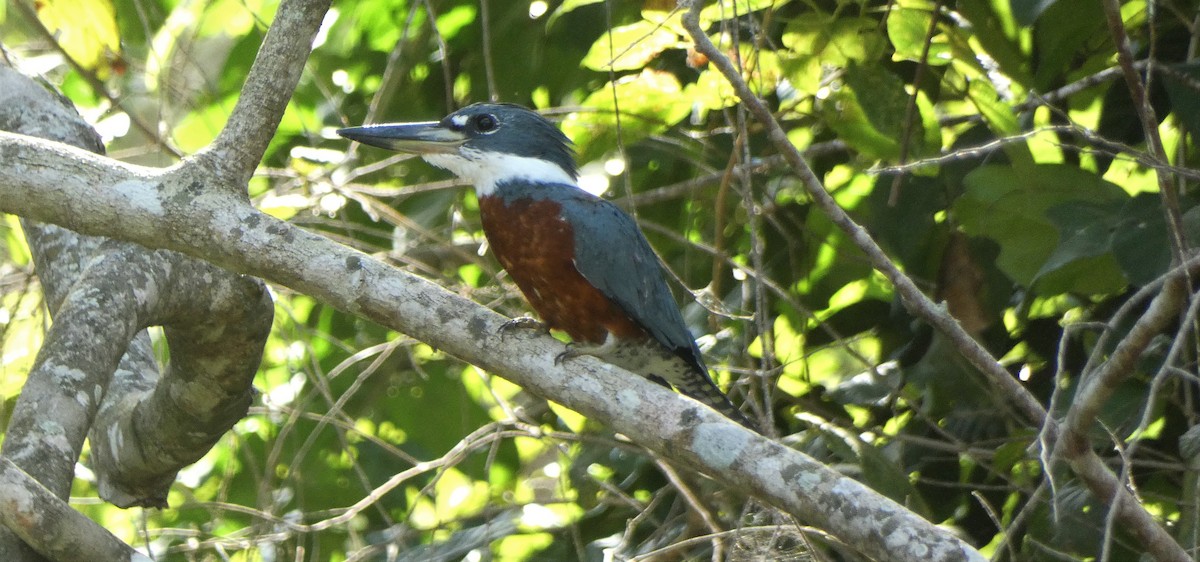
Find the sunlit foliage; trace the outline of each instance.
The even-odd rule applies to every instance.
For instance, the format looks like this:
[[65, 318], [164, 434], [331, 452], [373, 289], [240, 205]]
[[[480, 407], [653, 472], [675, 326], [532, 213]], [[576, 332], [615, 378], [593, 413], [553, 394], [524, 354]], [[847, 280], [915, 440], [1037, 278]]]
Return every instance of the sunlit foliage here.
[[[513, 317], [528, 312], [514, 286], [486, 252], [473, 194], [419, 161], [346, 144], [332, 129], [369, 122], [435, 119], [465, 103], [493, 99], [544, 109], [576, 143], [585, 185], [631, 210], [676, 278], [672, 285], [718, 379], [754, 418], [770, 419], [786, 443], [830, 463], [935, 522], [955, 527], [975, 545], [1013, 560], [1087, 558], [1109, 543], [1111, 559], [1134, 559], [1138, 543], [1105, 525], [1106, 510], [1065, 473], [1049, 489], [1032, 428], [944, 341], [910, 316], [847, 236], [817, 210], [716, 69], [693, 51], [673, 1], [359, 0], [333, 3], [292, 104], [249, 192], [259, 208], [413, 271]], [[829, 193], [876, 237], [895, 261], [1046, 402], [1068, 403], [1096, 334], [1063, 327], [1107, 315], [1169, 266], [1167, 228], [1153, 173], [1137, 159], [1144, 139], [1119, 75], [1077, 83], [1115, 65], [1114, 49], [1099, 9], [1090, 1], [741, 0], [707, 3], [701, 22], [804, 149]], [[276, 325], [257, 380], [262, 400], [202, 461], [181, 473], [166, 511], [123, 511], [98, 502], [85, 455], [74, 491], [76, 506], [128, 541], [166, 560], [604, 560], [606, 555], [706, 559], [714, 553], [777, 560], [826, 546], [818, 535], [809, 546], [749, 502], [664, 462], [611, 431], [423, 344], [276, 286]], [[55, 83], [102, 134], [112, 157], [165, 166], [209, 143], [224, 124], [276, 7], [273, 1], [51, 0], [9, 4], [0, 35], [21, 68]], [[1194, 524], [1194, 465], [1195, 385], [1175, 378], [1149, 393], [1164, 348], [1111, 400], [1097, 447], [1141, 439], [1136, 458], [1125, 459], [1152, 514], [1185, 528]], [[5, 216], [0, 231], [0, 414], [10, 411], [48, 320], [17, 221]], [[1190, 136], [1200, 121], [1188, 33], [1194, 1], [1158, 13], [1156, 57], [1173, 71], [1157, 75], [1151, 95], [1167, 150], [1186, 169], [1196, 156]], [[1142, 56], [1147, 55], [1146, 5], [1130, 1], [1123, 12]], [[1183, 209], [1189, 237], [1200, 231], [1188, 187]]]

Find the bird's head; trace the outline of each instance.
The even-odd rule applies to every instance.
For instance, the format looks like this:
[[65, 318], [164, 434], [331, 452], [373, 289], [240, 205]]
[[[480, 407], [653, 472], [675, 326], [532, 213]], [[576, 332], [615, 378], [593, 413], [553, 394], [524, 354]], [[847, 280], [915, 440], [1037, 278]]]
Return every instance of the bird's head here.
[[498, 185], [514, 181], [576, 185], [577, 171], [569, 139], [546, 119], [526, 108], [510, 104], [479, 103], [461, 109], [436, 122], [385, 124], [340, 129], [336, 133], [348, 139], [385, 149], [418, 154], [432, 165], [443, 168], [472, 183], [480, 196], [491, 195]]

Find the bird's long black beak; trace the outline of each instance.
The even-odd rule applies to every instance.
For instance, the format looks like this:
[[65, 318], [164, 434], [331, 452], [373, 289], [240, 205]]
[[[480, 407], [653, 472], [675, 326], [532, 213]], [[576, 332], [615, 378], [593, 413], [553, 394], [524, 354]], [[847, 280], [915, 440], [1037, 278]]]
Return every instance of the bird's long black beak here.
[[437, 122], [419, 122], [417, 123], [383, 124], [339, 129], [335, 132], [341, 136], [354, 141], [372, 146], [396, 151], [420, 154], [429, 154], [454, 152], [468, 139], [464, 134], [450, 129]]

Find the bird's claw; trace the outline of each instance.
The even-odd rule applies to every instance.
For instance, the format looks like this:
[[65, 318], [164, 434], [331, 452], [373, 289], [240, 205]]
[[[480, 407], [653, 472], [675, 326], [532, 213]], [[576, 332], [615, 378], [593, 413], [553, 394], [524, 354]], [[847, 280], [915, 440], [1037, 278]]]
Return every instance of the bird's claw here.
[[568, 360], [583, 356], [596, 356], [603, 350], [597, 346], [570, 342], [566, 344], [566, 349], [555, 357], [555, 365], [559, 365]]
[[527, 316], [523, 316], [508, 320], [499, 327], [498, 331], [502, 338], [508, 336], [513, 329], [523, 329], [536, 330], [542, 333], [549, 333], [549, 329], [548, 325], [533, 318]]
[[567, 360], [575, 358], [584, 354], [572, 343], [567, 343], [564, 351], [555, 356], [554, 363], [558, 367]]

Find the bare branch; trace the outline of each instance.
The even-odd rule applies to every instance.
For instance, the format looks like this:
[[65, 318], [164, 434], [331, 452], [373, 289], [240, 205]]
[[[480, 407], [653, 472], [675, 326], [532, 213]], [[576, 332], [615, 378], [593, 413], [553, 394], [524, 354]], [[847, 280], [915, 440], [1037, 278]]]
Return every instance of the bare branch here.
[[[790, 513], [798, 514], [872, 556], [904, 560], [942, 560], [983, 559], [958, 539], [862, 485], [785, 446], [753, 434], [699, 404], [598, 360], [583, 358], [558, 367], [553, 359], [564, 350], [561, 343], [547, 336], [500, 337], [498, 330], [505, 318], [415, 276], [390, 267], [370, 257], [256, 211], [230, 189], [205, 190], [190, 162], [161, 172], [124, 165], [57, 144], [0, 133], [0, 152], [6, 162], [23, 162], [25, 166], [0, 166], [0, 212], [17, 212], [43, 221], [70, 221], [75, 229], [168, 248], [200, 257], [231, 270], [271, 280], [414, 337], [592, 417], [681, 465], [709, 475], [729, 488], [758, 497]], [[63, 215], [73, 202], [87, 201], [91, 212], [69, 220]], [[79, 175], [107, 180], [77, 183]], [[897, 552], [897, 543], [914, 550]]]
[[277, 9], [275, 17], [252, 66], [239, 98], [225, 127], [214, 142], [193, 157], [204, 161], [228, 182], [221, 188], [236, 189], [245, 196], [245, 185], [250, 179], [272, 139], [302, 73], [313, 41], [330, 4], [330, 0], [284, 0]]
[[[907, 308], [915, 315], [927, 321], [948, 337], [955, 347], [1025, 414], [1032, 421], [1043, 427], [1043, 432], [1052, 443], [1057, 433], [1056, 422], [1047, 415], [1040, 402], [1012, 377], [1002, 365], [964, 330], [948, 312], [931, 301], [888, 257], [868, 233], [847, 214], [826, 191], [797, 148], [792, 144], [770, 111], [753, 93], [724, 53], [715, 47], [699, 24], [700, 1], [681, 0], [680, 4], [691, 8], [683, 17], [683, 23], [695, 43], [697, 51], [705, 54], [730, 83], [740, 99], [765, 127], [768, 137], [792, 167], [816, 205], [867, 255], [873, 266], [890, 280]], [[1098, 496], [1113, 503], [1122, 519], [1133, 527], [1134, 531], [1153, 554], [1163, 560], [1187, 560], [1186, 554], [1135, 500], [1121, 501], [1129, 495], [1119, 484], [1115, 476], [1089, 447], [1071, 447], [1068, 456], [1072, 466]]]
[[[1148, 152], [1157, 161], [1164, 164], [1169, 163], [1158, 130], [1158, 121], [1147, 94], [1147, 87], [1136, 68], [1129, 39], [1124, 26], [1119, 0], [1102, 0], [1101, 4], [1117, 53], [1118, 63], [1121, 68], [1146, 139]], [[1183, 225], [1182, 212], [1178, 195], [1172, 185], [1171, 178], [1163, 169], [1156, 167], [1155, 169], [1168, 226], [1171, 234], [1172, 258], [1175, 263], [1180, 263], [1186, 259], [1187, 241]]]
[[691, 9], [683, 15], [683, 22], [696, 46], [727, 79], [741, 100], [764, 127], [771, 142], [782, 154], [802, 183], [815, 204], [865, 253], [873, 266], [887, 277], [906, 306], [915, 315], [925, 320], [947, 336], [959, 351], [1001, 391], [1014, 402], [1028, 419], [1038, 425], [1047, 423], [1046, 413], [1039, 402], [1022, 386], [983, 347], [961, 328], [956, 319], [943, 308], [932, 302], [891, 260], [871, 236], [846, 213], [828, 193], [799, 150], [790, 142], [785, 132], [766, 106], [757, 98], [726, 56], [713, 45], [699, 24], [700, 1], [681, 0], [681, 5], [688, 5]]
[[1167, 281], [1162, 291], [1152, 302], [1148, 311], [1143, 315], [1100, 368], [1083, 380], [1065, 420], [1057, 449], [1068, 461], [1074, 471], [1097, 497], [1110, 504], [1113, 511], [1152, 553], [1160, 560], [1174, 560], [1183, 561], [1191, 559], [1174, 540], [1145, 510], [1129, 490], [1093, 451], [1089, 434], [1101, 409], [1119, 384], [1135, 372], [1134, 365], [1153, 337], [1157, 336], [1167, 325], [1175, 320], [1185, 293], [1185, 281], [1180, 274]]
[[[116, 562], [131, 561], [149, 561], [149, 558], [137, 552], [95, 522], [79, 513], [8, 459], [0, 459], [0, 532], [6, 527], [41, 554], [55, 560], [68, 561], [103, 560]], [[0, 554], [16, 554], [5, 551], [4, 544], [0, 542]], [[14, 560], [13, 556], [5, 556], [4, 560]]]
[[135, 247], [113, 259], [124, 270], [113, 277], [123, 279], [143, 261], [151, 262], [142, 267], [164, 269], [169, 276], [160, 283], [160, 298], [153, 300], [157, 317], [146, 320], [152, 324], [164, 326], [171, 359], [163, 378], [149, 382], [150, 388], [139, 391], [116, 389], [113, 400], [105, 400], [90, 436], [100, 496], [118, 506], [165, 506], [167, 493], [178, 471], [202, 457], [247, 411], [254, 396], [253, 381], [271, 325], [274, 307], [262, 281], [232, 274], [205, 262], [191, 259], [172, 252], [147, 252], [144, 248]]

